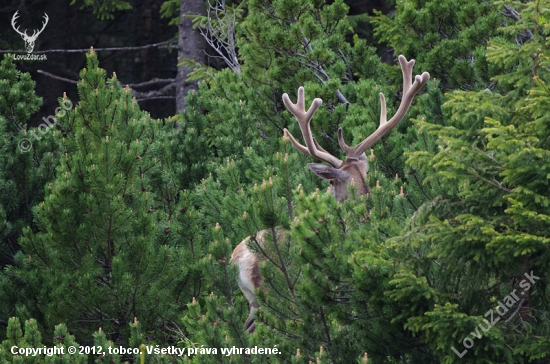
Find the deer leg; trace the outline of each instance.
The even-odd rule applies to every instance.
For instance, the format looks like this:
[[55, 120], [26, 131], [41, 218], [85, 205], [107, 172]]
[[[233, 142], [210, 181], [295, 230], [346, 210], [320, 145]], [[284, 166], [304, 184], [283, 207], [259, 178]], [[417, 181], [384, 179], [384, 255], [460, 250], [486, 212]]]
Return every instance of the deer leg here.
[[258, 310], [259, 306], [254, 291], [260, 287], [261, 278], [258, 265], [259, 261], [255, 254], [248, 248], [246, 244], [249, 238], [247, 238], [237, 246], [233, 252], [231, 261], [238, 265], [239, 271], [239, 286], [249, 304], [250, 313], [244, 324], [245, 330], [251, 333], [255, 332], [254, 317], [254, 313]]
[[253, 291], [251, 291], [244, 285], [240, 283], [239, 285], [249, 304], [250, 313], [246, 320], [244, 324], [244, 329], [250, 333], [253, 333], [255, 330], [254, 317], [254, 313], [258, 310], [259, 306]]
[[245, 296], [249, 304], [250, 313], [248, 317], [245, 322], [244, 326], [245, 330], [251, 333], [255, 332], [254, 317], [254, 313], [258, 310], [259, 306], [254, 291], [259, 285], [259, 270], [258, 266], [257, 261], [251, 266], [247, 267], [248, 269], [241, 270], [239, 285], [241, 290]]

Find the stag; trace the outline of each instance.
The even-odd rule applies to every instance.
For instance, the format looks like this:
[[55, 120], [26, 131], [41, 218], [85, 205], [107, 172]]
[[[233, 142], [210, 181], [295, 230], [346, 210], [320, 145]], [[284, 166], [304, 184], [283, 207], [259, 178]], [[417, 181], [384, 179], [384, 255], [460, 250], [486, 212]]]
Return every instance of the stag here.
[[24, 32], [19, 31], [19, 26], [16, 27], [16, 20], [18, 17], [18, 11], [16, 11], [12, 18], [11, 24], [14, 30], [19, 34], [20, 34], [25, 43], [27, 53], [32, 53], [36, 40], [38, 36], [45, 28], [47, 24], [49, 19], [45, 12], [44, 15], [45, 22], [42, 23], [42, 29], [38, 30], [33, 30], [33, 34], [31, 36], [27, 35], [27, 30]]
[[[412, 72], [415, 60], [408, 61], [401, 54], [398, 58], [403, 73], [403, 97], [396, 113], [391, 119], [387, 120], [386, 104], [384, 94], [379, 94], [381, 103], [380, 124], [376, 131], [354, 147], [348, 146], [344, 141], [342, 129], [338, 128], [338, 141], [340, 146], [346, 154], [346, 159], [342, 160], [332, 155], [322, 148], [311, 134], [310, 123], [313, 116], [322, 103], [321, 99], [315, 98], [307, 112], [305, 108], [304, 88], [300, 86], [296, 105], [291, 102], [289, 96], [285, 93], [282, 97], [285, 106], [297, 119], [306, 146], [299, 143], [288, 130], [284, 128], [284, 135], [289, 138], [294, 147], [301, 152], [328, 164], [309, 163], [308, 167], [320, 178], [330, 181], [330, 190], [338, 202], [348, 199], [348, 183], [354, 181], [360, 195], [368, 194], [370, 190], [366, 182], [366, 178], [369, 168], [365, 152], [392, 129], [403, 119], [409, 108], [415, 95], [429, 79], [430, 75], [426, 72], [416, 76], [412, 83]], [[247, 237], [233, 251], [231, 261], [238, 266], [239, 274], [239, 286], [249, 303], [250, 313], [244, 324], [245, 330], [251, 333], [255, 331], [254, 314], [259, 307], [254, 291], [261, 287], [261, 278], [258, 265], [261, 259], [247, 246], [253, 237]], [[259, 231], [253, 240], [261, 246], [265, 240], [264, 236], [268, 230]], [[285, 234], [281, 229], [276, 229], [277, 234]]]

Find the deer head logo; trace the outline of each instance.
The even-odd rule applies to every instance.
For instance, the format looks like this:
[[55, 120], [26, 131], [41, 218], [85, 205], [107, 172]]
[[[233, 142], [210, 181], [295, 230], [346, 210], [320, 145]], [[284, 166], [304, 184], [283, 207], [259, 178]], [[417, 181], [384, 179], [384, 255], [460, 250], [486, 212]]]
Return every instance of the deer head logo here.
[[33, 34], [31, 36], [27, 35], [27, 29], [23, 32], [19, 31], [19, 27], [16, 27], [16, 20], [18, 17], [18, 10], [13, 16], [11, 23], [13, 28], [17, 33], [21, 35], [25, 43], [27, 53], [32, 53], [36, 40], [39, 34], [43, 31], [47, 24], [49, 19], [46, 13], [44, 13], [44, 18], [45, 20], [42, 25], [42, 29], [38, 30], [33, 30]]

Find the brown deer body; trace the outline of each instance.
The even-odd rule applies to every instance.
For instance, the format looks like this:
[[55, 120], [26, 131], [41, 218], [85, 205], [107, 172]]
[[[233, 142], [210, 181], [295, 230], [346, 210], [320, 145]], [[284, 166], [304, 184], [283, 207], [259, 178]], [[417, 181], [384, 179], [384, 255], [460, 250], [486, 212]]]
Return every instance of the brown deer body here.
[[[322, 103], [321, 99], [317, 98], [313, 100], [311, 107], [306, 112], [305, 108], [304, 87], [299, 87], [297, 103], [293, 104], [286, 93], [282, 96], [285, 107], [297, 118], [306, 146], [301, 145], [285, 128], [283, 133], [288, 137], [295, 148], [304, 153], [329, 164], [329, 166], [323, 164], [309, 163], [308, 167], [319, 177], [330, 181], [332, 193], [339, 202], [347, 199], [348, 193], [347, 185], [353, 180], [360, 195], [369, 193], [369, 188], [366, 182], [366, 176], [369, 167], [365, 152], [403, 119], [411, 104], [414, 96], [429, 79], [430, 75], [426, 72], [416, 76], [412, 83], [412, 71], [414, 64], [414, 60], [408, 61], [401, 54], [398, 58], [403, 73], [403, 98], [396, 113], [391, 119], [387, 121], [385, 97], [380, 93], [381, 108], [380, 125], [375, 132], [353, 148], [348, 146], [343, 139], [342, 129], [338, 128], [338, 141], [340, 146], [346, 154], [346, 159], [343, 161], [330, 154], [319, 145], [311, 133], [310, 124], [311, 118]], [[237, 264], [239, 271], [239, 285], [249, 303], [250, 313], [243, 327], [249, 332], [255, 332], [254, 314], [259, 307], [253, 291], [261, 287], [261, 278], [258, 265], [260, 258], [248, 247], [251, 237], [244, 239], [234, 250], [230, 261]], [[261, 246], [264, 241], [265, 229], [257, 233], [254, 241]], [[285, 234], [279, 228], [277, 234]]]

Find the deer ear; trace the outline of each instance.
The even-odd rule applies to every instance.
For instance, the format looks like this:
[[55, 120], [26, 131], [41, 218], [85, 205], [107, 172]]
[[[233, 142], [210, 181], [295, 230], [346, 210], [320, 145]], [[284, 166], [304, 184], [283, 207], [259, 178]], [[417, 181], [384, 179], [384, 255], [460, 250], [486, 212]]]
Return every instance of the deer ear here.
[[337, 180], [341, 182], [344, 182], [349, 179], [350, 175], [346, 172], [323, 164], [308, 163], [308, 167], [319, 177], [326, 180]]

